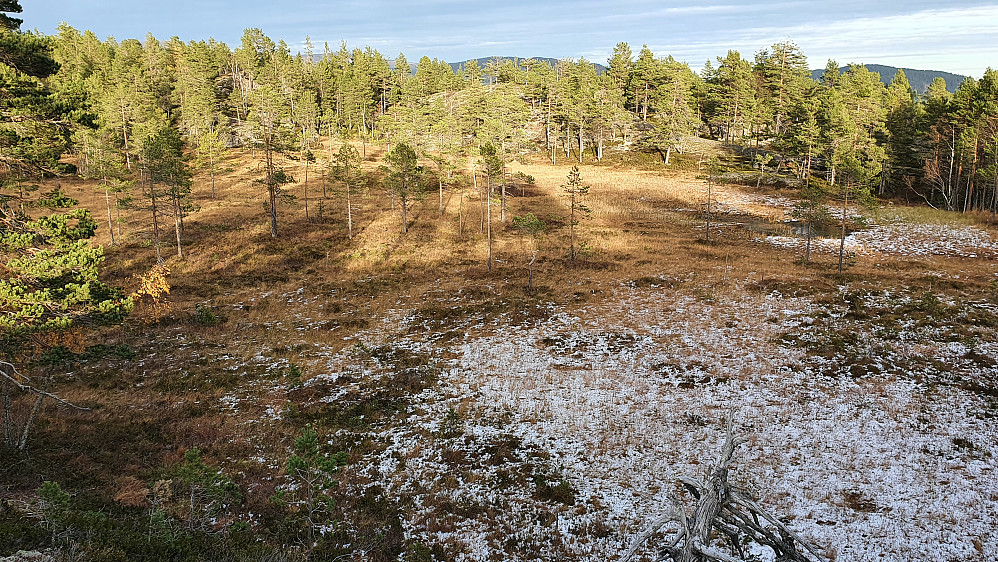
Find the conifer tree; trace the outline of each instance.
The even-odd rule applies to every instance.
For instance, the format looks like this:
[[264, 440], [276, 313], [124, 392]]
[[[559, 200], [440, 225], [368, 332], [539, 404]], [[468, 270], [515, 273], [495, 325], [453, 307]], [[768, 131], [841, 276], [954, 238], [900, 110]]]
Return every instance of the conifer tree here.
[[277, 214], [277, 205], [283, 190], [282, 186], [291, 182], [293, 178], [277, 163], [277, 156], [286, 153], [292, 146], [293, 131], [290, 119], [290, 111], [286, 99], [274, 84], [266, 83], [260, 85], [251, 93], [252, 106], [250, 120], [255, 136], [254, 145], [261, 149], [264, 160], [264, 177], [257, 180], [267, 190], [271, 237], [278, 237]]
[[0, 0], [0, 29], [8, 31], [15, 31], [19, 29], [23, 20], [18, 18], [14, 18], [6, 14], [11, 13], [22, 13], [22, 8], [17, 0]]
[[521, 217], [513, 217], [512, 222], [513, 226], [530, 239], [531, 247], [531, 259], [528, 263], [528, 290], [533, 290], [533, 269], [536, 262], [538, 251], [537, 240], [546, 229], [547, 225], [544, 221], [538, 218], [533, 213], [529, 213]]
[[[67, 336], [91, 326], [119, 323], [132, 308], [132, 299], [97, 279], [104, 257], [102, 248], [90, 246], [89, 241], [99, 225], [85, 209], [59, 210], [71, 208], [77, 203], [56, 189], [45, 196], [41, 202], [52, 209], [51, 213], [32, 221], [10, 208], [5, 199], [0, 198], [0, 266], [6, 273], [0, 284], [0, 350], [0, 409], [3, 413], [3, 446], [20, 451], [26, 449], [31, 428], [45, 398], [69, 404], [50, 392], [54, 371], [39, 369], [40, 352], [48, 352], [57, 347], [66, 351], [65, 342], [75, 339]], [[15, 421], [13, 401], [16, 391], [34, 396], [34, 403], [24, 421]], [[40, 371], [45, 376], [41, 382], [30, 371]]]
[[408, 209], [412, 201], [420, 198], [425, 190], [423, 169], [418, 163], [417, 154], [413, 148], [404, 142], [400, 142], [394, 146], [385, 158], [387, 166], [382, 168], [386, 174], [385, 185], [397, 200], [399, 204], [402, 221], [401, 231], [404, 236], [408, 231]]
[[724, 141], [728, 143], [741, 140], [744, 134], [746, 118], [755, 109], [756, 99], [755, 79], [748, 61], [742, 59], [738, 51], [731, 50], [725, 58], [717, 57], [718, 66], [710, 82], [710, 91], [719, 116], [724, 122]]
[[574, 263], [577, 254], [575, 241], [576, 237], [575, 230], [580, 221], [590, 215], [590, 208], [584, 204], [584, 197], [589, 193], [590, 187], [582, 182], [581, 175], [578, 166], [573, 166], [568, 175], [566, 183], [562, 187], [569, 200], [570, 253], [569, 252], [570, 262]]
[[884, 187], [889, 185], [895, 192], [905, 185], [905, 178], [913, 179], [919, 177], [921, 170], [921, 163], [917, 152], [919, 107], [915, 102], [914, 93], [903, 70], [899, 69], [887, 89], [885, 99], [887, 143], [887, 170], [884, 176], [885, 181], [881, 183], [881, 194]]
[[[25, 450], [33, 423], [46, 396], [67, 403], [50, 391], [53, 370], [45, 370], [40, 385], [34, 372], [39, 370], [40, 353], [65, 344], [67, 334], [95, 325], [119, 322], [131, 309], [132, 301], [98, 279], [104, 251], [88, 242], [99, 226], [87, 210], [79, 209], [65, 210], [77, 204], [57, 188], [40, 199], [39, 203], [51, 211], [33, 220], [9, 205], [11, 197], [0, 191], [0, 268], [6, 272], [0, 282], [0, 356], [0, 407], [2, 411], [3, 445], [19, 451]], [[50, 105], [42, 103], [50, 93], [40, 80], [55, 71], [49, 40], [34, 35], [0, 31], [0, 88], [5, 94], [0, 101], [0, 186], [6, 186], [55, 172], [67, 136]], [[35, 400], [23, 422], [14, 419], [14, 400], [17, 393], [26, 393]]]
[[221, 159], [225, 146], [220, 137], [220, 124], [223, 120], [216, 86], [221, 70], [208, 43], [201, 41], [184, 45], [176, 68], [177, 82], [174, 95], [178, 102], [180, 115], [179, 126], [186, 134], [194, 151], [194, 166], [209, 174], [211, 199], [215, 199], [216, 177], [223, 169]]
[[[148, 196], [151, 202], [154, 219], [154, 227], [158, 229], [158, 215], [163, 211], [164, 199], [169, 202], [171, 210], [167, 213], [173, 216], [178, 258], [183, 256], [181, 238], [184, 216], [191, 207], [189, 199], [191, 186], [191, 176], [183, 151], [183, 142], [178, 132], [171, 126], [165, 125], [152, 135], [144, 139], [140, 153], [145, 174], [148, 180]], [[157, 254], [159, 257], [159, 241], [157, 232]]]
[[764, 50], [756, 55], [756, 69], [760, 73], [765, 100], [770, 107], [772, 116], [771, 128], [773, 136], [780, 136], [783, 132], [787, 114], [790, 108], [801, 99], [808, 85], [812, 81], [806, 58], [797, 45], [790, 41], [775, 43], [769, 50]]
[[[106, 215], [109, 232], [110, 242], [112, 246], [116, 243], [115, 230], [120, 234], [120, 220], [115, 220], [112, 216], [112, 208], [120, 212], [120, 197], [127, 191], [131, 184], [127, 177], [127, 171], [124, 166], [123, 157], [114, 144], [112, 139], [98, 131], [87, 129], [82, 129], [77, 136], [80, 153], [80, 164], [79, 171], [83, 178], [98, 180], [99, 189], [104, 192], [106, 208]], [[112, 195], [115, 200], [112, 206]]]
[[656, 112], [652, 122], [655, 127], [646, 140], [646, 144], [661, 154], [665, 164], [669, 164], [672, 151], [681, 145], [682, 139], [693, 134], [699, 124], [690, 96], [695, 76], [686, 64], [677, 62], [671, 56], [661, 62], [662, 78], [653, 93], [652, 97]]
[[612, 87], [620, 91], [621, 95], [628, 91], [634, 68], [633, 54], [629, 45], [625, 42], [620, 42], [615, 46], [614, 50], [607, 61], [607, 73]]
[[644, 45], [641, 50], [631, 72], [630, 88], [628, 98], [633, 102], [635, 113], [640, 113], [642, 121], [646, 121], [653, 94], [661, 78], [662, 70], [661, 65], [647, 45]]
[[484, 216], [486, 223], [487, 245], [488, 250], [487, 257], [487, 268], [491, 273], [493, 266], [493, 243], [491, 209], [491, 203], [493, 196], [493, 187], [495, 183], [503, 182], [503, 197], [500, 204], [505, 205], [505, 184], [503, 180], [505, 165], [500, 151], [492, 143], [488, 142], [480, 147], [479, 151], [482, 158], [483, 170], [486, 176], [485, 195], [486, 212]]
[[343, 191], [345, 195], [348, 236], [349, 240], [353, 238], [353, 217], [352, 194], [360, 189], [366, 182], [366, 177], [361, 166], [361, 156], [354, 147], [344, 142], [334, 157], [331, 170], [331, 174], [333, 178], [343, 184]]

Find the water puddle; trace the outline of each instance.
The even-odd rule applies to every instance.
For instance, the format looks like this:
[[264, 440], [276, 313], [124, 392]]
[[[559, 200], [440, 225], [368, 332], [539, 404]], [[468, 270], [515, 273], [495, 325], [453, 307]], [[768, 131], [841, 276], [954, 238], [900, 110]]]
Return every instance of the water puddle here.
[[[788, 236], [806, 238], [808, 234], [808, 223], [800, 221], [771, 221], [765, 218], [748, 215], [724, 215], [717, 217], [717, 223], [735, 226], [739, 226], [748, 231], [769, 236]], [[827, 238], [834, 239], [839, 237], [841, 233], [841, 225], [827, 224], [811, 224], [811, 237], [816, 238]], [[846, 227], [846, 235], [850, 234], [854, 229]]]

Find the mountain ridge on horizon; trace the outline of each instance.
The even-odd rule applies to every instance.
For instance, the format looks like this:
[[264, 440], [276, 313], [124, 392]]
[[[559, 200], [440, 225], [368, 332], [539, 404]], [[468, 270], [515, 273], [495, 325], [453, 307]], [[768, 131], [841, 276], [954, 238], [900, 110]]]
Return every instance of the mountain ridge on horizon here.
[[[937, 70], [925, 70], [876, 64], [863, 64], [867, 69], [880, 75], [882, 82], [886, 85], [892, 81], [898, 70], [903, 70], [912, 88], [919, 94], [924, 94], [929, 86], [935, 78], [940, 77], [945, 80], [947, 91], [953, 93], [962, 82], [968, 77], [963, 75]], [[819, 82], [825, 68], [811, 70], [811, 77]], [[840, 74], [849, 69], [848, 65], [839, 67]]]
[[[944, 78], [948, 92], [955, 92], [957, 88], [968, 76], [939, 70], [916, 69], [871, 63], [862, 65], [869, 70], [877, 73], [881, 76], [881, 80], [885, 85], [889, 84], [899, 69], [903, 70], [912, 88], [919, 94], [924, 94], [928, 87], [936, 77]], [[553, 65], [562, 59], [546, 57], [488, 56], [447, 63], [458, 73], [470, 62], [475, 61], [483, 69], [489, 61], [494, 60], [504, 61], [508, 60], [523, 61], [532, 59], [545, 62]], [[810, 70], [812, 79], [820, 81], [824, 68]], [[606, 66], [597, 62], [589, 61], [595, 66], [598, 73], [603, 74], [608, 70]], [[410, 63], [412, 74], [416, 71], [416, 63]], [[840, 66], [840, 73], [847, 70], [849, 66]], [[394, 59], [391, 63], [394, 67]]]

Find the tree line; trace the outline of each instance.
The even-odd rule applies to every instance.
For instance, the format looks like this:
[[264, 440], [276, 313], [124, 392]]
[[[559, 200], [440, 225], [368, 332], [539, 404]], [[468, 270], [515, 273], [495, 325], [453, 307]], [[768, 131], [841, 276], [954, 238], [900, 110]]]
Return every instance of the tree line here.
[[[446, 62], [423, 57], [412, 68], [402, 53], [390, 60], [371, 48], [315, 48], [307, 38], [301, 51], [294, 54], [284, 41], [275, 42], [258, 29], [246, 29], [236, 49], [216, 41], [144, 40], [103, 40], [63, 24], [54, 37], [28, 34], [42, 52], [49, 50], [53, 73], [44, 81], [51, 110], [59, 117], [10, 142], [29, 171], [52, 170], [67, 149], [79, 154], [80, 174], [99, 180], [106, 190], [109, 226], [115, 197], [122, 197], [129, 186], [139, 185], [144, 206], [153, 212], [157, 238], [160, 217], [170, 221], [179, 238], [184, 214], [191, 209], [190, 175], [197, 170], [206, 173], [213, 188], [225, 148], [241, 145], [260, 151], [265, 167], [259, 182], [267, 191], [272, 234], [277, 235], [277, 209], [283, 187], [294, 180], [282, 164], [289, 156], [299, 163], [336, 160], [330, 141], [327, 155], [317, 154], [319, 136], [340, 136], [395, 144], [403, 141], [422, 154], [436, 156], [439, 173], [454, 169], [484, 144], [491, 143], [505, 161], [539, 147], [556, 163], [558, 158], [601, 161], [608, 146], [621, 145], [659, 152], [666, 163], [696, 135], [741, 146], [760, 159], [768, 155], [775, 169], [832, 186], [847, 181], [884, 195], [912, 197], [948, 210], [996, 210], [998, 198], [998, 74], [989, 69], [980, 80], [968, 79], [951, 95], [940, 78], [922, 95], [915, 94], [901, 70], [886, 87], [877, 74], [853, 64], [844, 73], [830, 60], [820, 81], [812, 80], [805, 55], [791, 42], [778, 43], [748, 59], [733, 51], [706, 63], [699, 73], [670, 56], [658, 57], [645, 46], [635, 55], [626, 43], [617, 44], [602, 74], [586, 59], [557, 61], [494, 59], [481, 68], [474, 60], [457, 72]], [[185, 145], [194, 158], [186, 166], [178, 156]]]

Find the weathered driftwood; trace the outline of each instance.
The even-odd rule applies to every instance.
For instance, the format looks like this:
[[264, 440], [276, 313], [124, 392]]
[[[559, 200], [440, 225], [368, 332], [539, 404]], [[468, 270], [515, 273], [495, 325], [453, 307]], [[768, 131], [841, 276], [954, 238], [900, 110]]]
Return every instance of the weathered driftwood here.
[[[639, 548], [661, 529], [669, 524], [678, 528], [660, 544], [655, 546], [658, 561], [670, 559], [674, 562], [738, 562], [746, 557], [740, 547], [742, 538], [746, 537], [773, 550], [778, 562], [823, 562], [824, 558], [815, 549], [765, 510], [746, 493], [729, 484], [727, 478], [734, 450], [747, 439], [733, 437], [733, 415], [729, 413], [727, 419], [727, 433], [718, 464], [711, 471], [705, 483], [684, 475], [678, 480], [695, 501], [691, 516], [675, 496], [670, 496], [670, 504], [665, 514], [654, 522], [635, 539], [622, 561], [627, 562], [633, 558]], [[712, 540], [714, 530], [727, 537], [735, 555], [722, 551]]]

